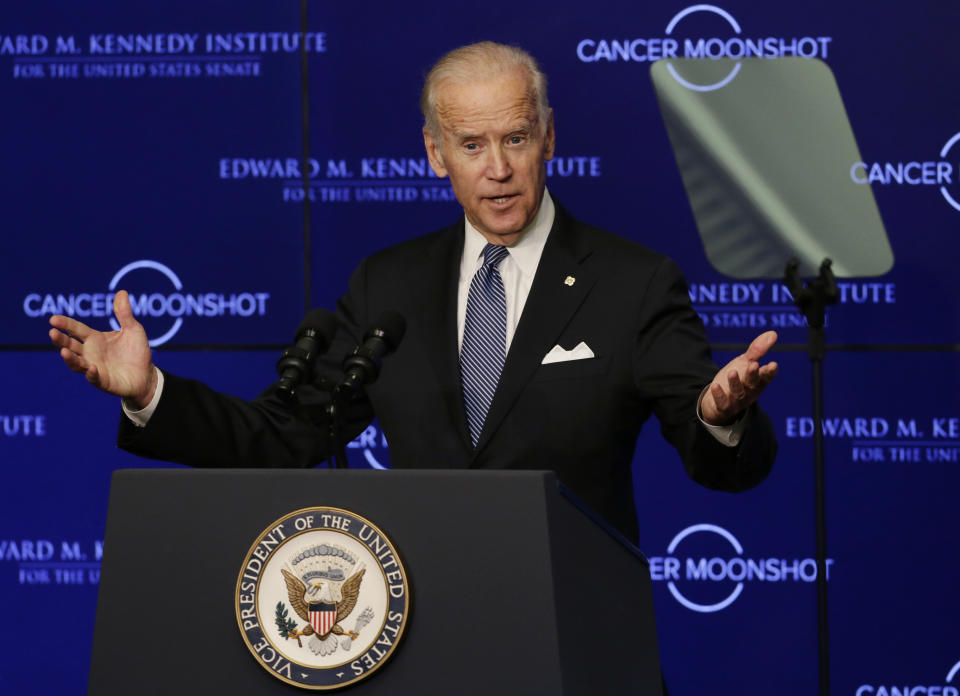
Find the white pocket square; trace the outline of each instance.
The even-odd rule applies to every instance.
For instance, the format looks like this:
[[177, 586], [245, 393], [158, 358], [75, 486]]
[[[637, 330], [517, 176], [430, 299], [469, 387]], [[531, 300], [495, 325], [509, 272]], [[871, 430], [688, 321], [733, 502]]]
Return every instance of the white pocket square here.
[[577, 346], [570, 350], [565, 350], [559, 345], [554, 346], [544, 357], [541, 364], [548, 364], [569, 361], [594, 358], [595, 354], [585, 342], [580, 342]]

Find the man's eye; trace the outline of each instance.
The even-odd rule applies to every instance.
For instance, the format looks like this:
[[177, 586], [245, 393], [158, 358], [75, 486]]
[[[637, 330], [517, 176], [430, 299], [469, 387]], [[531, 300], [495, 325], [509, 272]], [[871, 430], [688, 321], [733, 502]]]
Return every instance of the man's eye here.
[[524, 136], [520, 135], [514, 135], [510, 137], [509, 142], [512, 144], [519, 144], [523, 142], [524, 140]]
[[476, 151], [479, 147], [477, 143], [468, 143], [464, 145], [464, 149], [468, 150], [469, 151]]

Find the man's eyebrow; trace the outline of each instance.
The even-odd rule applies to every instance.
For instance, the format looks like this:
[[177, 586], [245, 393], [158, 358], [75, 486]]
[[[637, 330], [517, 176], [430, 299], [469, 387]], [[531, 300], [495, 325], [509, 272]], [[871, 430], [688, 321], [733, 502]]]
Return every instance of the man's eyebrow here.
[[473, 132], [454, 129], [452, 132], [454, 139], [462, 141], [464, 140], [475, 139], [481, 136]]
[[[523, 133], [531, 133], [536, 129], [537, 125], [536, 121], [524, 118], [508, 130], [508, 134]], [[453, 128], [449, 131], [454, 141], [462, 142], [467, 140], [480, 139], [484, 137], [480, 133]]]
[[532, 119], [525, 117], [519, 120], [511, 130], [514, 132], [519, 131], [524, 131], [528, 132], [533, 131], [536, 127], [538, 122], [537, 119]]

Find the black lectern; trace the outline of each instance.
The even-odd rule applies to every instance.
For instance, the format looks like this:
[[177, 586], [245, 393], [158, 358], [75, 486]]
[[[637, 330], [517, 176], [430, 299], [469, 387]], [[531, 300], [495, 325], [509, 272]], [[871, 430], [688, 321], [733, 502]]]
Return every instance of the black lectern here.
[[239, 630], [234, 604], [239, 572], [253, 541], [274, 521], [302, 507], [327, 506], [347, 509], [369, 520], [390, 537], [406, 568], [412, 596], [409, 622], [394, 655], [376, 674], [345, 689], [352, 696], [396, 694], [490, 695], [495, 694], [662, 694], [648, 565], [638, 551], [604, 528], [563, 492], [550, 472], [205, 470], [120, 470], [113, 477], [89, 685], [89, 694], [290, 694], [307, 692], [276, 679], [254, 659]]

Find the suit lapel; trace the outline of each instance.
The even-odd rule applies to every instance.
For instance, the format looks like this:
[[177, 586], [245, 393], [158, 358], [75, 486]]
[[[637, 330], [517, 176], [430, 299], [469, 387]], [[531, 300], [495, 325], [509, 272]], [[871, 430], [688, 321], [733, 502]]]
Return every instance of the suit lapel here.
[[[505, 363], [501, 378], [477, 446], [477, 452], [481, 451], [511, 409], [520, 393], [539, 366], [544, 356], [556, 343], [564, 328], [588, 294], [596, 280], [594, 273], [582, 265], [592, 250], [575, 227], [579, 225], [557, 204], [555, 221], [547, 241]], [[574, 284], [568, 284], [567, 277], [575, 278]]]
[[457, 323], [457, 304], [459, 271], [464, 239], [464, 225], [461, 217], [461, 221], [438, 234], [436, 242], [429, 250], [416, 274], [415, 285], [420, 288], [417, 317], [422, 329], [423, 343], [421, 347], [435, 373], [441, 388], [447, 409], [465, 447], [469, 450], [471, 446], [464, 411], [458, 356]]

